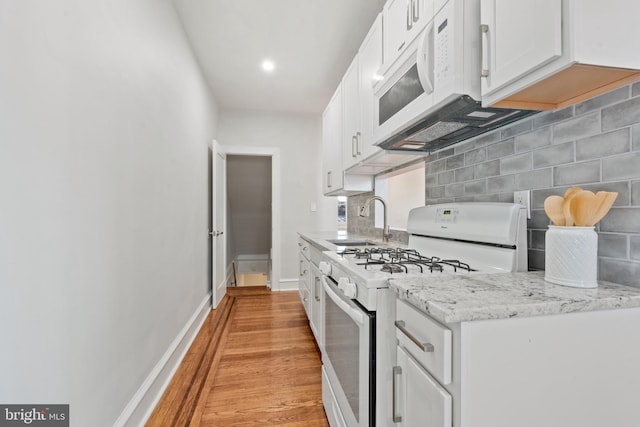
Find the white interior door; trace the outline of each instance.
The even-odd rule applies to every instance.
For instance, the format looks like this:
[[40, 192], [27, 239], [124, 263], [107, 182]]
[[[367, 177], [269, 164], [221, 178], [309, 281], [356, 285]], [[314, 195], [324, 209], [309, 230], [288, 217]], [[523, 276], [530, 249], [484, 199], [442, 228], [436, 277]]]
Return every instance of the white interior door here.
[[214, 194], [212, 195], [213, 207], [212, 211], [213, 215], [213, 228], [210, 232], [212, 237], [212, 258], [211, 262], [212, 268], [212, 305], [215, 309], [224, 296], [226, 292], [226, 198], [226, 155], [217, 141], [214, 141], [212, 146], [213, 156], [213, 164], [212, 183], [211, 187]]

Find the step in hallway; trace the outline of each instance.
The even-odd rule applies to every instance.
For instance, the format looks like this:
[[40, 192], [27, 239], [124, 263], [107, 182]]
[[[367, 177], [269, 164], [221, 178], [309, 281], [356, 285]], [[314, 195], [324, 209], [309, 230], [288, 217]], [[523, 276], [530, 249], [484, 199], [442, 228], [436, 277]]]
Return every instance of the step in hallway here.
[[321, 359], [297, 292], [272, 292], [264, 287], [245, 287], [241, 288], [228, 288], [226, 296], [216, 310], [212, 310], [164, 394], [146, 425], [153, 427], [180, 426], [206, 427], [249, 426], [328, 427], [321, 396]]

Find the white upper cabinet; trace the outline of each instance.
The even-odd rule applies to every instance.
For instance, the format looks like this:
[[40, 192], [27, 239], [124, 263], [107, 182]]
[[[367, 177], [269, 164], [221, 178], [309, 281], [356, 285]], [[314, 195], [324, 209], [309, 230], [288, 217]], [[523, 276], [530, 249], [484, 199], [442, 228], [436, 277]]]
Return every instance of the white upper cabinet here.
[[342, 93], [341, 86], [339, 86], [332, 97], [323, 114], [323, 189], [325, 194], [338, 190], [343, 189], [342, 158]]
[[383, 41], [383, 71], [389, 68], [402, 52], [407, 45], [414, 39], [433, 17], [437, 7], [439, 6], [434, 3], [443, 4], [444, 0], [388, 0], [385, 4], [383, 10], [383, 20], [384, 24]]
[[633, 54], [640, 36], [640, 27], [636, 22], [640, 12], [640, 2], [628, 0], [539, 0], [534, 2], [529, 0], [481, 0], [482, 62], [481, 66], [482, 96], [483, 105], [488, 106], [537, 109], [556, 109], [581, 101], [624, 85], [640, 78], [640, 56]]
[[342, 85], [340, 85], [335, 92], [330, 101], [323, 114], [323, 194], [330, 196], [345, 195], [354, 194], [371, 191], [373, 181], [371, 176], [345, 174], [343, 166], [343, 128], [344, 124], [343, 117], [343, 94]]
[[353, 61], [342, 80], [343, 101], [343, 117], [344, 121], [343, 134], [343, 168], [348, 169], [380, 149], [373, 145], [373, 105], [374, 101], [373, 94], [373, 85], [381, 67], [382, 57], [382, 18], [379, 14], [364, 40], [356, 57]]

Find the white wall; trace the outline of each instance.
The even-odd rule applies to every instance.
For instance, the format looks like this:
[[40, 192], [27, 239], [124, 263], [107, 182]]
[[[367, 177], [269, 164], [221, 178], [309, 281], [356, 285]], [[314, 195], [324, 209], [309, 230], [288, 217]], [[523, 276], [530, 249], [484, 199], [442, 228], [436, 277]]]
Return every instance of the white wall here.
[[[231, 146], [262, 147], [279, 147], [281, 155], [281, 259], [281, 282], [298, 282], [298, 258], [297, 231], [316, 231], [328, 222], [324, 216], [327, 210], [325, 205], [332, 200], [321, 195], [320, 171], [321, 121], [320, 115], [296, 115], [220, 110], [218, 140], [222, 145]], [[311, 211], [312, 204], [316, 206], [316, 212]]]
[[217, 108], [209, 93], [169, 0], [0, 0], [0, 196], [0, 403], [71, 403], [71, 426], [111, 426], [207, 296], [207, 142], [215, 136]]

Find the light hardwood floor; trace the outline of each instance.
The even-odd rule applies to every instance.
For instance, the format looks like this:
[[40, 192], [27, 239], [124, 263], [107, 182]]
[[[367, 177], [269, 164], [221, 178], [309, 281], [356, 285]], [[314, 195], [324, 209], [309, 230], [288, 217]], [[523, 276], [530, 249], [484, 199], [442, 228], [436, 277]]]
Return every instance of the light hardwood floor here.
[[212, 311], [146, 426], [246, 426], [329, 427], [321, 401], [321, 365], [320, 356], [297, 292], [271, 292], [262, 287], [248, 288], [228, 288], [228, 294], [218, 308]]

